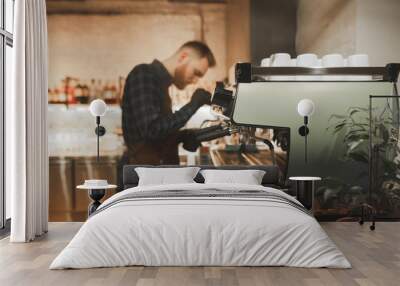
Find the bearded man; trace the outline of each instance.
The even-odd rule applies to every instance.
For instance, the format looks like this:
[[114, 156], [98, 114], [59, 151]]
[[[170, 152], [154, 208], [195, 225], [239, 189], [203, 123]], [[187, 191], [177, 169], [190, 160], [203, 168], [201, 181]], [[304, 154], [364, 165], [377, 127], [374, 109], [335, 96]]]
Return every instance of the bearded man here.
[[122, 126], [124, 139], [127, 150], [124, 157], [128, 159], [128, 164], [148, 164], [153, 165], [168, 164], [175, 165], [179, 164], [178, 144], [182, 142], [184, 148], [190, 151], [195, 151], [201, 144], [195, 140], [193, 133], [189, 130], [179, 130], [202, 105], [210, 104], [211, 94], [203, 89], [198, 89], [192, 94], [191, 101], [173, 113], [170, 96], [168, 92], [169, 87], [173, 84], [179, 89], [184, 89], [187, 85], [196, 83], [207, 71], [209, 67], [213, 67], [216, 63], [214, 55], [206, 44], [196, 41], [191, 41], [184, 44], [172, 55], [163, 61], [155, 60], [149, 64], [141, 64], [133, 68], [126, 79], [122, 103]]

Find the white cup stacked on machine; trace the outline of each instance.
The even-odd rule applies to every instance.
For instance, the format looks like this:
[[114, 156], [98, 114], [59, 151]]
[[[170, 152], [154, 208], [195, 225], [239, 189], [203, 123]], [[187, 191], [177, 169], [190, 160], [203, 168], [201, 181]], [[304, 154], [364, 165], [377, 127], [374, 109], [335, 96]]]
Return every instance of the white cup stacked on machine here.
[[[293, 63], [290, 54], [286, 53], [276, 53], [272, 55], [271, 56], [270, 61], [270, 65], [273, 67], [293, 67]], [[271, 75], [270, 80], [282, 81], [286, 81], [295, 80], [295, 76], [272, 76]]]
[[[290, 54], [286, 53], [275, 53], [268, 58], [264, 58], [261, 62], [261, 67], [297, 67], [320, 68], [349, 67], [369, 67], [369, 57], [365, 54], [357, 54], [351, 55], [347, 58], [344, 58], [342, 54], [336, 53], [328, 54], [319, 59], [316, 54], [310, 53], [306, 53], [298, 55], [297, 58], [291, 58]], [[279, 81], [290, 81], [294, 80], [301, 81], [359, 81], [371, 80], [372, 76], [360, 75], [325, 75], [321, 76], [307, 75], [290, 76], [286, 75], [278, 76], [264, 76], [264, 80]]]
[[270, 58], [264, 58], [263, 60], [262, 58], [261, 65], [263, 67], [269, 67], [270, 65], [270, 61], [271, 63]]
[[[350, 67], [368, 67], [369, 65], [369, 58], [367, 54], [355, 54], [350, 56], [349, 56], [347, 60], [347, 66]], [[351, 76], [351, 80], [356, 81], [367, 81], [372, 79], [372, 77], [368, 75], [361, 75], [357, 76]]]
[[[329, 54], [322, 57], [322, 67], [329, 68], [340, 67], [344, 67], [345, 65], [344, 59], [342, 55], [337, 53], [333, 54]], [[345, 76], [339, 75], [330, 75], [326, 76], [322, 76], [322, 80], [331, 81], [341, 81], [345, 79]]]
[[[271, 63], [270, 58], [265, 58], [263, 59], [262, 59], [261, 63], [261, 67], [269, 67], [271, 66], [270, 61]], [[261, 77], [265, 79], [263, 80], [270, 80], [270, 77], [268, 76], [265, 76]]]
[[[297, 56], [296, 62], [296, 66], [299, 67], [304, 67], [313, 68], [318, 67], [318, 58], [316, 54], [311, 53], [307, 53], [305, 54], [301, 54]], [[320, 76], [315, 76], [299, 75], [301, 76], [296, 76], [296, 80], [303, 81], [315, 81], [320, 80]]]

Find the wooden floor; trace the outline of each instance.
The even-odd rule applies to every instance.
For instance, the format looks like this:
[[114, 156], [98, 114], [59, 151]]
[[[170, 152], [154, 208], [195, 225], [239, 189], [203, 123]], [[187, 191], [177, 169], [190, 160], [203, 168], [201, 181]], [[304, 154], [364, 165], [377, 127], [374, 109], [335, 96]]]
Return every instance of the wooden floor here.
[[10, 244], [7, 237], [0, 241], [0, 286], [35, 285], [69, 286], [92, 285], [138, 285], [143, 286], [164, 285], [168, 286], [191, 285], [247, 285], [251, 286], [274, 285], [380, 285], [388, 286], [400, 284], [400, 223], [396, 222], [377, 223], [377, 228], [373, 233], [368, 229], [368, 225], [360, 226], [356, 223], [335, 222], [333, 223], [322, 223], [323, 227], [344, 253], [353, 265], [352, 269], [345, 270], [337, 269], [312, 269], [281, 267], [133, 267], [78, 270], [48, 270], [49, 265], [54, 258], [58, 254], [80, 227], [82, 223], [50, 223], [49, 233], [43, 237], [31, 243], [25, 244]]

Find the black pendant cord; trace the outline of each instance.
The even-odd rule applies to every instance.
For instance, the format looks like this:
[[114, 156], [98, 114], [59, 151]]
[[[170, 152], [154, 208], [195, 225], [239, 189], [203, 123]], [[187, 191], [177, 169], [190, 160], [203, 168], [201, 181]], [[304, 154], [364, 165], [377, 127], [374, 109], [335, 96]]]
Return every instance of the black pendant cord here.
[[306, 132], [305, 139], [305, 162], [307, 165], [307, 134]]
[[99, 163], [99, 145], [100, 129], [100, 117], [98, 116], [96, 117], [97, 129], [97, 133], [96, 131], [97, 135], [97, 163]]
[[371, 203], [371, 195], [373, 183], [373, 178], [372, 174], [373, 170], [372, 165], [372, 151], [373, 153], [372, 147], [372, 140], [373, 132], [372, 127], [373, 129], [372, 109], [372, 98], [370, 95], [369, 102], [369, 134], [368, 138], [369, 144], [369, 154], [368, 152], [369, 157], [368, 158], [369, 176], [368, 199], [367, 203]]
[[307, 137], [309, 132], [308, 125], [309, 119], [308, 121], [308, 116], [304, 116], [304, 120], [305, 132], [305, 162], [307, 165], [307, 158], [308, 160], [307, 151]]
[[97, 134], [97, 163], [99, 163], [99, 134]]

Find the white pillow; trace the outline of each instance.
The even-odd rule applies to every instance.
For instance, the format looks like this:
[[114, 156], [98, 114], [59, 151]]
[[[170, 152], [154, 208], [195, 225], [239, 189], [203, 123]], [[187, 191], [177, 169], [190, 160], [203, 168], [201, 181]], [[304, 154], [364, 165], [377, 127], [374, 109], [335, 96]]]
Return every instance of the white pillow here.
[[138, 175], [139, 179], [138, 186], [154, 185], [173, 184], [195, 183], [194, 179], [201, 168], [197, 167], [193, 167], [171, 168], [154, 168], [138, 167], [134, 169]]
[[261, 170], [220, 170], [208, 169], [206, 170], [202, 170], [201, 173], [205, 180], [205, 183], [229, 183], [244, 184], [257, 185], [261, 185], [264, 176], [266, 172]]

